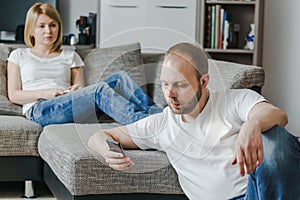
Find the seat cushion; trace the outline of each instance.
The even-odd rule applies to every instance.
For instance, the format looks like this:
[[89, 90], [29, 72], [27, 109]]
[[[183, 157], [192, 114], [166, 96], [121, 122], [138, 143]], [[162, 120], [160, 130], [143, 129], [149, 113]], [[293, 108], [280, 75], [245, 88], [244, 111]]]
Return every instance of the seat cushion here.
[[165, 154], [161, 152], [157, 151], [126, 150], [125, 153], [135, 161], [135, 166], [127, 171], [116, 171], [108, 167], [100, 156], [89, 150], [87, 143], [88, 139], [92, 134], [101, 129], [105, 129], [112, 126], [112, 124], [65, 124], [63, 125], [50, 125], [45, 127], [40, 137], [38, 146], [40, 155], [48, 164], [58, 178], [73, 195], [105, 194], [128, 193], [148, 193], [171, 194], [183, 194], [178, 182], [177, 175], [173, 168], [171, 167]]
[[37, 147], [38, 141], [39, 136], [42, 131], [42, 127], [39, 125], [20, 116], [8, 116], [0, 115], [0, 156], [39, 156]]

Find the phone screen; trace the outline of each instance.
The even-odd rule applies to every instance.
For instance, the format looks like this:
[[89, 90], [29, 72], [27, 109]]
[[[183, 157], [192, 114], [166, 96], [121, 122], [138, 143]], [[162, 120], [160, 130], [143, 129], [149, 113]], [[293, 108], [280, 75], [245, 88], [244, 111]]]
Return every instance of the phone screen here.
[[106, 141], [109, 147], [110, 151], [112, 151], [116, 152], [121, 153], [125, 156], [126, 156], [122, 146], [120, 143], [109, 138], [106, 138]]

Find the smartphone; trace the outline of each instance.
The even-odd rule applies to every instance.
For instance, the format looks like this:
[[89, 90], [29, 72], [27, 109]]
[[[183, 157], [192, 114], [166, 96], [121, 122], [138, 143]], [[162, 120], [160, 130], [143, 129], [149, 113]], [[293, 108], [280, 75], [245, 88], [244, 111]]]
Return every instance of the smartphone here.
[[63, 93], [64, 94], [66, 94], [70, 92], [70, 90], [66, 89], [68, 90], [64, 90]]
[[106, 141], [108, 145], [110, 150], [116, 152], [121, 153], [125, 156], [123, 157], [126, 157], [124, 150], [121, 144], [118, 142], [112, 139], [108, 138], [106, 138]]

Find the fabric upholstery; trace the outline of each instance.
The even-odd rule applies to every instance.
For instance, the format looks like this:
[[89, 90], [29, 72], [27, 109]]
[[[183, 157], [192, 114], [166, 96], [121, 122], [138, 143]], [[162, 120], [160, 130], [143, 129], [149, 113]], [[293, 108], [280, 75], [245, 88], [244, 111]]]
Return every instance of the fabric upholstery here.
[[38, 156], [37, 144], [39, 136], [42, 130], [41, 126], [35, 123], [28, 120], [24, 117], [18, 116], [10, 116], [0, 115], [0, 156]]
[[[7, 116], [11, 115], [21, 115], [21, 107], [10, 103], [7, 97], [6, 72], [5, 60], [11, 50], [6, 45], [0, 45], [0, 156], [41, 156], [49, 165], [57, 177], [73, 195], [103, 194], [116, 193], [150, 193], [173, 194], [183, 194], [178, 182], [177, 175], [164, 153], [157, 151], [125, 151], [137, 164], [127, 172], [115, 171], [105, 165], [101, 157], [88, 149], [87, 144], [88, 138], [96, 131], [115, 126], [117, 124], [72, 124], [50, 125], [43, 128], [21, 116]], [[128, 72], [141, 86], [146, 86], [149, 94], [159, 106], [164, 107], [166, 104], [161, 89], [160, 76], [163, 54], [141, 54], [139, 43], [101, 49], [77, 50], [85, 63], [84, 72], [87, 85], [103, 80], [112, 73], [121, 70]], [[259, 67], [221, 61], [209, 60], [210, 88], [215, 90], [227, 88], [250, 88], [254, 86], [262, 87], [264, 83], [264, 69]]]
[[77, 51], [83, 59], [85, 63], [84, 70], [85, 79], [87, 86], [104, 80], [113, 73], [120, 71], [124, 71], [130, 74], [135, 81], [136, 81], [138, 85], [143, 86], [145, 85], [145, 72], [141, 65], [142, 63], [141, 48], [139, 43], [135, 43], [131, 44], [104, 48], [97, 48], [90, 50], [81, 50]]
[[126, 154], [134, 160], [136, 165], [128, 171], [117, 171], [113, 170], [106, 165], [101, 157], [88, 149], [87, 144], [88, 139], [92, 134], [101, 129], [105, 129], [117, 125], [116, 124], [74, 124], [54, 125], [46, 126], [43, 131], [39, 139], [38, 148], [41, 156], [48, 164], [59, 179], [73, 195], [101, 194], [120, 193], [140, 193], [183, 194], [179, 185], [176, 172], [170, 165], [165, 154], [158, 151], [125, 151]]
[[264, 69], [261, 67], [250, 65], [240, 64], [231, 62], [214, 60], [209, 58], [209, 73], [210, 77], [209, 88], [215, 90], [220, 90], [230, 88], [236, 89], [241, 88], [239, 89], [246, 88], [251, 88], [254, 86], [262, 87], [264, 84]]
[[8, 46], [4, 44], [0, 44], [0, 114], [7, 115], [22, 115], [22, 107], [18, 105], [12, 103], [8, 100], [7, 91], [7, 75], [6, 60], [11, 50]]
[[164, 54], [143, 54], [143, 60], [146, 73], [146, 77], [148, 93], [149, 95], [159, 107], [163, 108], [167, 105], [164, 96], [162, 92], [160, 77], [161, 70], [163, 58], [164, 58]]

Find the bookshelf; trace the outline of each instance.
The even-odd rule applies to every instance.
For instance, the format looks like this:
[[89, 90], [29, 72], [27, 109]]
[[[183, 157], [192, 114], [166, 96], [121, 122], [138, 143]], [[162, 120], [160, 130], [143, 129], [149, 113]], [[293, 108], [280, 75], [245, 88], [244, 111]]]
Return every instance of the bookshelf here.
[[[263, 8], [263, 0], [254, 0], [250, 1], [240, 0], [200, 0], [198, 7], [199, 12], [198, 17], [198, 21], [200, 25], [198, 28], [198, 36], [197, 40], [201, 43], [212, 59], [231, 61], [246, 64], [261, 65], [262, 38], [262, 30], [263, 16], [262, 12]], [[255, 27], [254, 32], [254, 49], [246, 49], [244, 48], [247, 42], [246, 39], [251, 29], [250, 26], [253, 23]], [[225, 42], [224, 35], [227, 39]]]

